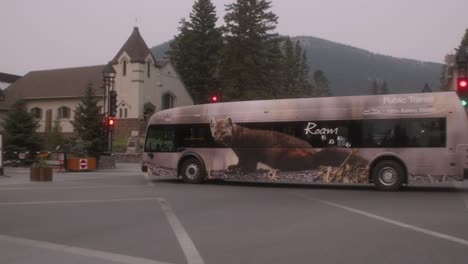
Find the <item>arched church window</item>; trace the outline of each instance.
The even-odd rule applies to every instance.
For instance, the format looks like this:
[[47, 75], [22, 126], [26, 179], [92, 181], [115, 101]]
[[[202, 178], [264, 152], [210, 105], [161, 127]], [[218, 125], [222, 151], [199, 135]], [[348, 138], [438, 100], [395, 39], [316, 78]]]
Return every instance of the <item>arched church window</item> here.
[[165, 93], [162, 97], [162, 105], [163, 109], [169, 109], [174, 107], [175, 96], [168, 92], [169, 93]]
[[71, 109], [69, 107], [63, 106], [59, 108], [58, 107], [57, 116], [59, 118], [70, 118]]
[[30, 112], [34, 117], [34, 118], [39, 119], [43, 118], [42, 117], [42, 109], [37, 107], [35, 107], [31, 109]]
[[151, 66], [150, 62], [148, 60], [147, 65], [147, 77], [150, 78], [150, 73], [151, 69], [150, 65]]

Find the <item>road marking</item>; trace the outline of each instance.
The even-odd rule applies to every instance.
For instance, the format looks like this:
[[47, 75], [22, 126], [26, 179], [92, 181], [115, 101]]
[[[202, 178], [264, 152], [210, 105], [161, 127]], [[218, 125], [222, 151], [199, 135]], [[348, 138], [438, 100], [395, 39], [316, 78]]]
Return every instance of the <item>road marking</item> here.
[[296, 194], [299, 196], [308, 200], [328, 205], [333, 207], [338, 208], [357, 214], [364, 216], [390, 224], [418, 232], [435, 237], [443, 239], [463, 245], [468, 247], [468, 240], [466, 240], [438, 232], [422, 228], [384, 217], [380, 216], [360, 210], [336, 203], [324, 200], [314, 198], [301, 194]]
[[57, 251], [79, 255], [87, 257], [91, 257], [104, 260], [111, 261], [118, 263], [135, 264], [169, 264], [166, 262], [164, 262], [153, 260], [125, 255], [107, 252], [83, 248], [75, 247], [52, 243], [41, 241], [27, 239], [14, 237], [10, 236], [0, 235], [0, 241], [4, 241], [10, 243], [18, 244], [22, 246], [27, 246]]
[[[158, 201], [172, 229], [179, 243], [184, 254], [188, 264], [204, 264], [204, 260], [203, 260], [194, 243], [191, 239], [187, 232], [178, 218], [166, 200], [162, 198], [157, 198]], [[153, 187], [158, 187], [152, 180], [148, 173], [144, 173], [143, 176], [147, 181], [147, 185]]]
[[175, 234], [178, 241], [186, 258], [188, 264], [204, 264], [203, 260], [190, 237], [181, 223], [171, 208], [166, 200], [162, 198], [157, 198], [158, 201], [172, 229]]
[[23, 205], [33, 205], [54, 204], [63, 204], [84, 203], [112, 203], [116, 202], [137, 201], [153, 201], [157, 200], [157, 198], [151, 197], [148, 198], [130, 198], [118, 199], [96, 200], [80, 200], [58, 201], [48, 201], [26, 202], [16, 202], [0, 203], [0, 206]]
[[90, 189], [111, 188], [141, 188], [146, 186], [136, 185], [106, 185], [98, 186], [94, 185], [92, 186], [85, 186], [65, 187], [0, 187], [0, 191], [4, 191], [25, 190], [64, 190], [83, 189]]

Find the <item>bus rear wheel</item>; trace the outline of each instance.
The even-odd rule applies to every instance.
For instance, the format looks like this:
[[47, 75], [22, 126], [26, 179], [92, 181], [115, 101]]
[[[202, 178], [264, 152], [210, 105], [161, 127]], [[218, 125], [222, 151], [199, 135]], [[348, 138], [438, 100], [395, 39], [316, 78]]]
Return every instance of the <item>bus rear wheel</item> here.
[[395, 161], [391, 160], [384, 160], [375, 165], [372, 171], [372, 175], [373, 181], [378, 190], [385, 191], [398, 191], [401, 187], [404, 181], [405, 177], [405, 171], [401, 164]]
[[184, 181], [188, 183], [202, 183], [204, 179], [204, 173], [203, 169], [199, 160], [194, 158], [189, 158], [183, 162], [181, 167], [180, 172]]

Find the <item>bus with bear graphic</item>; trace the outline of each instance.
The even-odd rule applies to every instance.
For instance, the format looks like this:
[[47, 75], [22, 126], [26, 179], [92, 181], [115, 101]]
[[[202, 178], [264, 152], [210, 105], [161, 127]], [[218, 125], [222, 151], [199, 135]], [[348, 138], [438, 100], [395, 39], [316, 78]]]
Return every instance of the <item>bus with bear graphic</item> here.
[[197, 105], [170, 109], [158, 112], [151, 117], [147, 129], [143, 157], [149, 173], [154, 175], [180, 177], [188, 183], [199, 183], [211, 179], [255, 182], [300, 183], [310, 184], [319, 183], [374, 184], [380, 190], [394, 191], [407, 184], [461, 181], [468, 176], [468, 130], [467, 115], [455, 92], [400, 94], [309, 98], [234, 102]]

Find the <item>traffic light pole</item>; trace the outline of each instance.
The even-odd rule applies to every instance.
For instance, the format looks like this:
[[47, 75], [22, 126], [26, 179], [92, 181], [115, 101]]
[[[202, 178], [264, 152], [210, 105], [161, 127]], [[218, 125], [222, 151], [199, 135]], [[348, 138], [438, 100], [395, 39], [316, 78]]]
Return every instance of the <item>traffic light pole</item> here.
[[109, 154], [110, 153], [112, 153], [112, 131], [110, 128], [108, 131], [108, 146], [107, 146]]
[[109, 126], [109, 118], [115, 114], [111, 104], [113, 99], [110, 97], [115, 97], [114, 85], [114, 81], [116, 73], [111, 63], [106, 65], [103, 71], [105, 91], [104, 96], [104, 119], [104, 127], [106, 134], [104, 138], [107, 140], [107, 151], [109, 154], [112, 153], [112, 130], [114, 128]]

